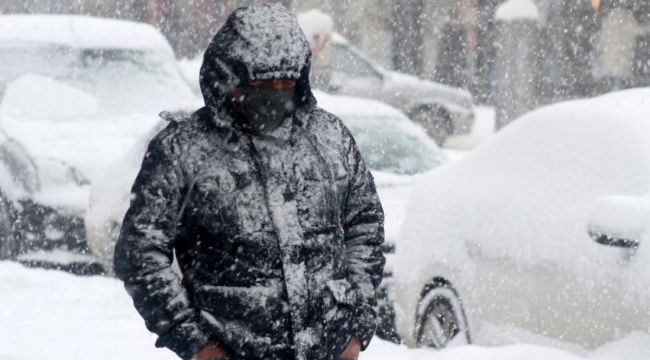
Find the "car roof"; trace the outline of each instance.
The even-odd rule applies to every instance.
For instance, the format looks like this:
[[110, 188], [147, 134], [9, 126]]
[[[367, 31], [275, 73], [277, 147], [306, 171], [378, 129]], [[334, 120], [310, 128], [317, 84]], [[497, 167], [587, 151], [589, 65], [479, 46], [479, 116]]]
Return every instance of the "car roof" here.
[[173, 55], [173, 50], [165, 37], [154, 27], [147, 24], [121, 20], [75, 15], [1, 15], [0, 20], [0, 43], [18, 44], [25, 43], [44, 43], [83, 49], [117, 49], [140, 50]]

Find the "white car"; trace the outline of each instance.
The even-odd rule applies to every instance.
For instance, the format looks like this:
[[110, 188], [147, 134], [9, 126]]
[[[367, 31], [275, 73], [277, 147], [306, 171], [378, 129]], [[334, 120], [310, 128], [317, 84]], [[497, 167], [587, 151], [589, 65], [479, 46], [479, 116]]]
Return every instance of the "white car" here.
[[48, 157], [63, 161], [79, 170], [92, 181], [100, 168], [119, 158], [141, 135], [148, 133], [158, 120], [157, 114], [164, 110], [195, 109], [201, 102], [180, 75], [172, 48], [162, 34], [152, 26], [138, 23], [81, 16], [57, 15], [1, 15], [0, 21], [0, 96], [2, 100], [0, 121], [7, 134], [25, 146], [29, 153], [37, 157]]
[[461, 161], [434, 170], [415, 186], [395, 256], [396, 312], [398, 333], [408, 345], [438, 347], [469, 342], [484, 329], [518, 329], [546, 340], [590, 348], [618, 339], [633, 331], [648, 331], [650, 326], [650, 252], [642, 242], [635, 253], [593, 241], [585, 230], [595, 200], [608, 195], [641, 196], [650, 190], [650, 89], [638, 89], [548, 106], [522, 116]]
[[[395, 242], [399, 227], [404, 218], [405, 203], [415, 176], [436, 167], [445, 161], [444, 155], [433, 141], [427, 137], [422, 128], [414, 124], [399, 111], [385, 104], [372, 100], [328, 95], [317, 91], [315, 94], [320, 106], [340, 117], [351, 131], [368, 166], [372, 170], [386, 216], [386, 229], [387, 243]], [[108, 168], [102, 182], [93, 183], [89, 208], [86, 218], [86, 222], [89, 245], [95, 254], [101, 258], [107, 269], [111, 269], [114, 245], [121, 223], [130, 201], [130, 189], [134, 181], [145, 153], [147, 144], [155, 132], [141, 138], [136, 146], [112, 166]], [[390, 253], [386, 271], [390, 274]], [[161, 122], [158, 128], [165, 126], [165, 122]]]
[[88, 193], [89, 184], [85, 178], [72, 168], [61, 162], [45, 158], [33, 158], [20, 144], [0, 130], [0, 260], [13, 260], [28, 266], [35, 266], [62, 270], [85, 275], [102, 273], [103, 269], [95, 257], [91, 256], [85, 240], [85, 231], [83, 219], [84, 208], [79, 208], [79, 194]]
[[428, 134], [441, 145], [449, 136], [465, 134], [471, 130], [474, 120], [474, 106], [471, 94], [467, 91], [402, 73], [388, 70], [374, 64], [355, 48], [341, 35], [335, 31], [332, 18], [318, 10], [311, 10], [298, 15], [298, 20], [310, 43], [313, 54], [311, 74], [313, 86], [320, 89], [334, 94], [366, 97], [382, 101], [395, 107], [407, 114], [410, 118], [424, 127]]

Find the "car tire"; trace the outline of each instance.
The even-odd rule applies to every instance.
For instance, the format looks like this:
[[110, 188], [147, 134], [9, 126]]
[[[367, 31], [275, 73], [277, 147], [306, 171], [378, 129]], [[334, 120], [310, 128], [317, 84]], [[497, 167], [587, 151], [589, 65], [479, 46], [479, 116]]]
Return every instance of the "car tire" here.
[[418, 347], [430, 347], [441, 349], [453, 345], [465, 345], [471, 343], [470, 331], [465, 313], [462, 304], [458, 295], [454, 288], [448, 283], [443, 280], [436, 279], [426, 286], [421, 297], [417, 312], [415, 333], [416, 337], [416, 343]]
[[429, 137], [433, 139], [439, 146], [443, 146], [448, 137], [454, 133], [454, 128], [451, 116], [447, 110], [443, 108], [434, 108], [427, 106], [421, 107], [415, 110], [410, 117], [416, 123], [423, 127]]
[[[376, 336], [380, 338], [397, 344], [401, 344], [401, 339], [397, 331], [395, 323], [394, 297], [392, 294], [392, 285], [388, 284], [382, 283], [377, 291], [377, 298], [378, 306]], [[386, 274], [384, 274], [384, 280], [386, 280]]]

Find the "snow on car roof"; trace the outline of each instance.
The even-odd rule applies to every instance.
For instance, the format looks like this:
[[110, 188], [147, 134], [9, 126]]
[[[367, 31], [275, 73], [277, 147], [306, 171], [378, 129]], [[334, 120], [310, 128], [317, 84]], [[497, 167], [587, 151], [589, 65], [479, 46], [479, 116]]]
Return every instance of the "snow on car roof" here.
[[1, 15], [0, 20], [0, 43], [45, 43], [54, 44], [76, 48], [105, 49], [122, 49], [143, 50], [173, 55], [173, 51], [167, 40], [156, 28], [147, 24], [128, 21], [75, 15]]
[[607, 265], [615, 266], [620, 257], [612, 251], [605, 251], [591, 240], [587, 233], [587, 220], [595, 199], [610, 195], [641, 196], [650, 190], [650, 89], [635, 89], [589, 99], [570, 101], [545, 107], [522, 116], [483, 144], [461, 161], [433, 170], [416, 186], [401, 236], [410, 246], [396, 248], [400, 274], [406, 279], [434, 264], [463, 264], [466, 274], [460, 276], [471, 278], [473, 259], [476, 252], [490, 259], [511, 259], [520, 264], [558, 264], [574, 273], [607, 278]]

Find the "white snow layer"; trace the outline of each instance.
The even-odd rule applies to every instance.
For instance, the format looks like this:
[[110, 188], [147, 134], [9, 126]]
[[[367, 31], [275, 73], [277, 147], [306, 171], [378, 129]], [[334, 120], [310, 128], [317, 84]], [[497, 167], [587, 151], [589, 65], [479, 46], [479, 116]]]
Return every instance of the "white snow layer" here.
[[126, 149], [130, 148], [138, 137], [149, 132], [160, 120], [156, 114], [144, 114], [134, 113], [129, 115], [113, 116], [98, 110], [101, 101], [93, 95], [73, 87], [64, 82], [41, 76], [28, 74], [11, 83], [7, 88], [0, 107], [0, 122], [7, 134], [21, 143], [32, 156], [56, 159], [75, 167], [92, 180], [103, 166], [119, 159]]
[[530, 20], [538, 20], [540, 16], [537, 6], [533, 0], [508, 0], [500, 5], [497, 9], [495, 15], [495, 19], [499, 21]]
[[[611, 195], [642, 196], [650, 192], [650, 89], [636, 89], [585, 100], [570, 101], [542, 108], [523, 116], [480, 145], [462, 160], [438, 168], [425, 175], [414, 187], [399, 240], [409, 246], [398, 246], [395, 255], [395, 280], [406, 295], [400, 295], [402, 314], [413, 314], [416, 296], [409, 297], [424, 281], [439, 275], [440, 268], [454, 270], [447, 274], [468, 303], [466, 310], [476, 324], [485, 319], [512, 324], [513, 319], [531, 324], [531, 328], [549, 332], [548, 336], [567, 338], [568, 333], [590, 349], [624, 335], [627, 331], [598, 322], [589, 317], [573, 318], [571, 314], [562, 314], [561, 322], [572, 317], [571, 324], [550, 321], [543, 326], [527, 321], [534, 315], [560, 313], [564, 309], [584, 302], [598, 307], [608, 303], [605, 297], [611, 294], [612, 304], [630, 309], [612, 317], [621, 320], [621, 328], [636, 330], [648, 325], [643, 321], [650, 296], [648, 285], [650, 278], [650, 249], [642, 243], [633, 259], [625, 262], [618, 251], [596, 244], [587, 234], [587, 220], [597, 199]], [[544, 297], [545, 288], [524, 281], [519, 288], [511, 285], [522, 279], [556, 285], [554, 289], [576, 300], [556, 306], [546, 301], [552, 297]], [[509, 318], [489, 312], [496, 306], [485, 301], [498, 296], [500, 301], [519, 308]], [[482, 288], [491, 278], [495, 286], [511, 286], [512, 294], [493, 287]], [[591, 321], [600, 326], [588, 332], [576, 330]], [[614, 288], [617, 292], [604, 293], [599, 290]], [[581, 289], [571, 295], [566, 289]], [[564, 281], [570, 282], [571, 286], [559, 286]]]
[[2, 116], [10, 118], [33, 119], [46, 118], [52, 121], [68, 119], [78, 119], [95, 114], [99, 108], [101, 100], [86, 92], [73, 87], [63, 82], [57, 81], [49, 77], [32, 74], [26, 74], [13, 82], [7, 88], [2, 101]]
[[328, 15], [317, 9], [313, 9], [301, 13], [297, 16], [299, 24], [305, 34], [310, 42], [311, 43], [314, 39], [314, 35], [323, 35], [330, 36], [334, 31], [334, 22], [331, 16]]
[[[56, 271], [26, 268], [10, 262], [0, 262], [0, 358], [6, 360], [25, 360], [45, 357], [50, 360], [87, 359], [101, 360], [126, 359], [153, 360], [178, 359], [169, 350], [154, 348], [155, 337], [148, 332], [121, 283], [116, 279], [101, 277], [79, 277]], [[374, 360], [491, 360], [547, 360], [576, 360], [584, 358], [551, 348], [520, 344], [502, 347], [463, 346], [440, 351], [425, 349], [415, 350], [385, 342], [375, 338], [366, 352], [362, 353], [361, 359]], [[650, 338], [647, 334], [637, 333], [618, 342], [607, 345], [595, 351], [589, 358], [601, 360], [625, 359], [646, 359], [650, 357], [647, 349]]]
[[598, 199], [594, 203], [594, 207], [589, 217], [588, 223], [589, 233], [604, 234], [618, 238], [639, 241], [650, 226], [650, 196], [643, 197], [623, 196], [609, 196]]
[[151, 25], [121, 20], [109, 19], [72, 15], [2, 15], [0, 19], [0, 41], [19, 44], [24, 43], [28, 44], [33, 43], [45, 44], [50, 43], [76, 48], [105, 49], [121, 49], [144, 50], [162, 53], [173, 56], [173, 50], [163, 35]]
[[650, 111], [650, 90], [641, 88], [584, 100], [572, 101], [546, 107], [525, 115], [479, 146], [463, 160], [435, 169], [421, 180], [414, 190], [402, 235], [411, 245], [397, 249], [405, 280], [411, 278], [438, 261], [446, 264], [473, 263], [468, 256], [468, 246], [478, 246], [487, 257], [515, 259], [521, 265], [554, 264], [593, 280], [606, 271], [602, 265], [614, 260], [599, 251], [587, 234], [587, 219], [595, 200], [603, 196], [618, 195], [642, 196], [650, 190], [650, 122], [648, 118]]

